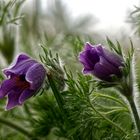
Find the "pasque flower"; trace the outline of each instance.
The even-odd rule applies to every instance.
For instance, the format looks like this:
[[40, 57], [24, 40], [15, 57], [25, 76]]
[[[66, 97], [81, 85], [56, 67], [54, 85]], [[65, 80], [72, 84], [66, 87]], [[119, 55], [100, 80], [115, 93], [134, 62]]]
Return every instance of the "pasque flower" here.
[[41, 87], [45, 78], [46, 72], [43, 66], [35, 60], [31, 58], [25, 54], [20, 54], [17, 58], [15, 62], [8, 68], [4, 69], [4, 71], [3, 71], [7, 78], [7, 79], [2, 82], [0, 89], [0, 98], [2, 98], [6, 96], [8, 96], [8, 99], [6, 109], [8, 110], [18, 105], [22, 105], [24, 102], [26, 100], [36, 94], [36, 93]]
[[113, 75], [119, 77], [123, 76], [122, 75], [122, 71], [121, 73], [120, 67], [123, 67], [124, 65], [122, 57], [113, 52], [110, 51], [104, 48], [101, 44], [92, 46], [90, 43], [86, 43], [85, 46], [84, 51], [82, 51], [79, 55], [79, 60], [84, 66], [83, 72], [84, 74], [88, 74], [89, 73], [94, 75], [98, 78], [105, 81], [112, 81], [112, 77]]

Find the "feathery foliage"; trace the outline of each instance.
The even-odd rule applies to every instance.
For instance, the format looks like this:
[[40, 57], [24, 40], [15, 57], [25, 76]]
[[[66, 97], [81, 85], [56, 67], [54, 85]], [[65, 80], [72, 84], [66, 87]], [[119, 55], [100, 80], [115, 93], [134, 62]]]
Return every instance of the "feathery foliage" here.
[[[78, 140], [90, 140], [92, 139], [97, 140], [101, 139], [106, 140], [104, 139], [128, 140], [135, 139], [135, 133], [134, 125], [131, 119], [130, 110], [128, 105], [124, 99], [117, 91], [113, 89], [111, 90], [101, 85], [102, 89], [98, 87], [99, 83], [95, 80], [93, 80], [91, 76], [85, 76], [80, 73], [74, 74], [70, 71], [64, 69], [63, 73], [67, 74], [63, 78], [66, 83], [64, 90], [60, 92], [59, 88], [56, 85], [62, 80], [57, 80], [53, 79], [53, 74], [49, 70], [54, 69], [61, 75], [59, 71], [62, 67], [59, 63], [60, 59], [57, 54], [55, 59], [50, 51], [50, 54], [44, 47], [45, 56], [41, 57], [42, 61], [48, 69], [48, 75], [51, 76], [50, 86], [54, 94], [54, 95], [47, 91], [47, 95], [43, 95], [43, 96], [38, 102], [37, 106], [39, 106], [42, 113], [38, 116], [36, 130], [38, 136], [47, 138], [49, 134], [56, 135], [56, 137]], [[109, 38], [107, 40], [111, 48], [119, 54], [122, 55], [121, 46], [118, 41], [117, 43], [118, 49]], [[43, 129], [47, 129], [47, 133], [44, 133]], [[56, 93], [58, 97], [56, 97]]]

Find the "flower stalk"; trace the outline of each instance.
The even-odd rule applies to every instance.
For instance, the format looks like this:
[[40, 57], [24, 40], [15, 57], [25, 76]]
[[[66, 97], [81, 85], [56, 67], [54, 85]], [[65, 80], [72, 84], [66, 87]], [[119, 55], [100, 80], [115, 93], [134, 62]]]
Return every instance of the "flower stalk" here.
[[131, 108], [131, 111], [133, 115], [133, 120], [136, 128], [137, 134], [137, 140], [140, 140], [140, 120], [138, 112], [135, 104], [133, 96], [129, 96], [131, 97], [127, 97], [129, 103]]
[[[66, 114], [65, 113], [63, 106], [63, 99], [60, 93], [57, 89], [53, 79], [51, 73], [48, 73], [47, 75], [50, 86], [53, 92], [59, 107], [61, 111], [62, 112], [64, 113], [62, 114]], [[64, 116], [65, 116], [66, 115], [64, 115]]]
[[[134, 64], [135, 60], [134, 62], [134, 52], [132, 51], [130, 56], [128, 57], [130, 57], [129, 62], [128, 69], [129, 71], [128, 76], [129, 77], [124, 77], [123, 81], [125, 82], [121, 84], [123, 85], [122, 86], [120, 92], [126, 97], [128, 102], [129, 102], [130, 109], [132, 117], [132, 119], [134, 123], [136, 131], [136, 136], [137, 140], [140, 140], [140, 118], [137, 106], [136, 107], [136, 103], [135, 96], [137, 91], [136, 88], [137, 88], [136, 85], [135, 71]], [[127, 79], [128, 78], [128, 81]]]
[[[49, 83], [53, 93], [58, 104], [60, 110], [63, 118], [68, 128], [72, 127], [71, 126], [71, 125], [68, 119], [67, 112], [64, 107], [64, 100], [61, 94], [57, 88], [53, 78], [51, 74], [51, 73], [48, 72], [47, 75]], [[76, 139], [77, 140], [78, 138], [78, 136], [77, 135], [73, 135], [72, 139]]]
[[130, 62], [130, 67], [129, 80], [129, 84], [128, 84], [130, 95], [125, 97], [127, 98], [127, 99], [130, 105], [133, 119], [136, 129], [137, 135], [137, 140], [140, 140], [140, 117], [138, 112], [138, 108], [137, 108], [136, 104], [135, 100], [136, 101], [134, 97], [135, 97], [137, 91], [136, 88], [138, 87], [136, 87], [135, 68], [134, 61], [135, 63], [134, 58], [134, 52], [132, 51]]

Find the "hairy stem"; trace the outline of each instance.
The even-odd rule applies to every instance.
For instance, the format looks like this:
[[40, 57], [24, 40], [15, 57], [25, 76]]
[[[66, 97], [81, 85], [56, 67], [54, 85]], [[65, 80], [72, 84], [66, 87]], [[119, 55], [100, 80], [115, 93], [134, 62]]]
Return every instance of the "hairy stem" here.
[[12, 122], [2, 118], [0, 118], [0, 123], [5, 125], [9, 127], [14, 129], [22, 134], [32, 140], [38, 140], [34, 138], [33, 139], [33, 135], [31, 133], [20, 126]]
[[[138, 112], [138, 108], [136, 106], [134, 98], [136, 95], [137, 91], [137, 87], [136, 84], [137, 86], [135, 71], [135, 66], [134, 61], [135, 63], [134, 55], [132, 52], [132, 56], [129, 58], [131, 58], [130, 60], [130, 64], [129, 71], [130, 69], [129, 77], [129, 81], [128, 83], [125, 77], [125, 85], [127, 86], [123, 86], [127, 88], [124, 88], [124, 92], [122, 92], [126, 97], [130, 105], [131, 109], [132, 118], [134, 122], [136, 128], [137, 136], [137, 140], [140, 140], [140, 118]], [[133, 49], [133, 44], [131, 44], [132, 46]], [[126, 96], [125, 94], [126, 92], [127, 94]]]
[[62, 112], [63, 112], [64, 117], [65, 115], [64, 116], [65, 113], [63, 105], [63, 99], [61, 94], [56, 87], [55, 82], [54, 82], [51, 74], [49, 74], [47, 75], [49, 82], [50, 86], [53, 92], [59, 107], [61, 111]]
[[[68, 119], [67, 118], [67, 113], [63, 106], [64, 106], [64, 102], [63, 98], [61, 94], [57, 88], [54, 81], [52, 76], [51, 75], [51, 74], [46, 75], [48, 76], [48, 80], [50, 84], [50, 86], [52, 90], [56, 100], [58, 104], [60, 110], [62, 114], [62, 116], [64, 120], [68, 127], [71, 127], [71, 125]], [[72, 139], [77, 140], [78, 140], [78, 136], [77, 135], [73, 135]]]
[[137, 132], [137, 140], [140, 140], [140, 120], [138, 112], [135, 104], [133, 96], [129, 96], [131, 97], [127, 97], [129, 103], [131, 108], [132, 114], [134, 119], [133, 120], [135, 124]]

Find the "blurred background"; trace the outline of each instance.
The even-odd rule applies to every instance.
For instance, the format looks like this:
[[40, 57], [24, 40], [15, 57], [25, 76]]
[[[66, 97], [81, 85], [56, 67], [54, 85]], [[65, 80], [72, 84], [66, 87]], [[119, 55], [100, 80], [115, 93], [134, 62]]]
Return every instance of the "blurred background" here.
[[[115, 1], [109, 0], [104, 1], [100, 0], [85, 0], [87, 1], [73, 0], [70, 1], [66, 0], [23, 0], [18, 2], [18, 8], [16, 8], [16, 4], [9, 8], [6, 9], [10, 10], [8, 14], [4, 14], [3, 23], [1, 27], [1, 34], [2, 36], [1, 41], [2, 55], [7, 56], [6, 61], [2, 60], [1, 64], [5, 66], [5, 62], [10, 63], [14, 55], [21, 51], [26, 52], [35, 57], [37, 57], [36, 52], [40, 49], [39, 44], [43, 42], [46, 43], [47, 41], [47, 46], [50, 47], [61, 54], [63, 59], [63, 57], [67, 56], [67, 59], [64, 60], [68, 61], [72, 58], [69, 52], [76, 51], [77, 47], [73, 44], [76, 37], [84, 41], [83, 42], [91, 40], [95, 43], [103, 43], [105, 46], [105, 40], [107, 36], [112, 39], [117, 40], [124, 46], [128, 47], [128, 41], [131, 37], [136, 47], [139, 43], [139, 31], [140, 33], [139, 24], [139, 0], [119, 0]], [[4, 46], [3, 41], [5, 41], [8, 43]], [[7, 18], [11, 18], [9, 22]], [[10, 37], [6, 37], [8, 33]], [[5, 3], [8, 1], [4, 1]]]
[[[133, 42], [136, 49], [137, 68], [138, 76], [138, 80], [139, 82], [140, 68], [139, 59], [140, 47], [140, 0], [72, 0], [0, 0], [0, 68], [4, 68], [8, 66], [16, 55], [21, 52], [24, 52], [39, 60], [39, 55], [44, 54], [39, 44], [44, 44], [47, 48], [52, 50], [54, 54], [58, 52], [64, 64], [73, 71], [81, 71], [81, 65], [78, 63], [77, 58], [78, 54], [85, 42], [89, 41], [94, 44], [100, 43], [107, 46], [106, 37], [108, 37], [115, 42], [117, 39], [126, 51], [130, 46], [130, 37]], [[22, 125], [32, 131], [33, 120], [38, 116], [38, 109], [34, 107], [33, 102], [38, 99], [30, 99], [23, 108], [17, 108], [7, 112], [3, 111], [5, 102], [6, 101], [0, 100], [1, 108], [0, 106], [1, 116], [9, 119], [16, 122], [20, 125], [22, 120]], [[21, 135], [10, 129], [7, 132], [7, 127], [3, 125], [0, 125], [0, 140], [25, 140], [25, 137]], [[2, 79], [4, 78], [2, 72], [0, 78]], [[17, 114], [22, 114], [20, 116]]]

